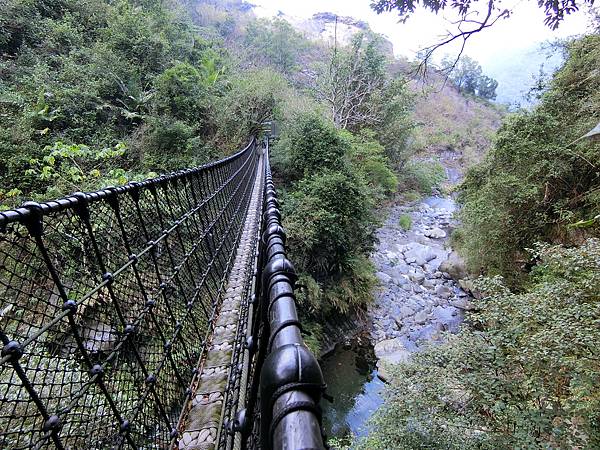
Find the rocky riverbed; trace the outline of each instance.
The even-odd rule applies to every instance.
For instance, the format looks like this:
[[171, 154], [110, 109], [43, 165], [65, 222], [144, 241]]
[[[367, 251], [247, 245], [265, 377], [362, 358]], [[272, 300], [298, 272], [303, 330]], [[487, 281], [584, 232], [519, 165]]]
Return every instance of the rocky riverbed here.
[[[333, 436], [342, 437], [348, 434], [363, 435], [368, 431], [365, 427], [369, 418], [382, 403], [381, 392], [389, 365], [407, 360], [425, 344], [442, 339], [444, 332], [456, 332], [464, 318], [464, 312], [471, 307], [471, 297], [465, 290], [470, 287], [464, 265], [456, 253], [449, 247], [449, 236], [458, 223], [455, 217], [456, 204], [452, 196], [439, 192], [429, 197], [412, 203], [397, 202], [386, 209], [386, 219], [376, 234], [377, 242], [371, 256], [379, 282], [379, 287], [374, 293], [374, 301], [367, 309], [366, 330], [357, 340], [354, 333], [347, 332], [347, 338], [321, 361], [328, 387], [339, 399], [323, 406], [327, 432]], [[448, 186], [456, 185], [462, 179], [458, 154], [449, 151], [440, 154], [440, 159], [446, 170]], [[403, 228], [408, 222], [412, 223], [409, 229]]]
[[[464, 278], [464, 269], [459, 257], [448, 247], [448, 235], [457, 224], [453, 214], [456, 208], [452, 197], [431, 196], [423, 201], [408, 205], [398, 205], [391, 207], [384, 225], [377, 232], [378, 243], [371, 257], [376, 268], [380, 286], [368, 311], [372, 323], [370, 332], [378, 362], [378, 374], [381, 378], [386, 379], [386, 364], [404, 361], [424, 343], [439, 340], [445, 331], [456, 331], [463, 319], [464, 310], [470, 307], [470, 298], [455, 279]], [[410, 230], [404, 230], [399, 222], [402, 215], [409, 215], [412, 223]]]

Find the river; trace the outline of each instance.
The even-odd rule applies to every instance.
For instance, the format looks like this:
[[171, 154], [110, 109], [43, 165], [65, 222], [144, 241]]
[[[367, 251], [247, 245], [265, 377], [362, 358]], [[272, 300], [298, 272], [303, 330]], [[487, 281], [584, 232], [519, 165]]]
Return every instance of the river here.
[[[374, 294], [374, 300], [368, 309], [368, 326], [364, 333], [324, 357], [321, 362], [329, 393], [335, 398], [332, 404], [324, 403], [324, 425], [327, 436], [342, 437], [352, 434], [360, 436], [368, 432], [367, 421], [383, 402], [381, 395], [387, 375], [385, 365], [406, 360], [426, 343], [442, 339], [444, 332], [455, 332], [463, 319], [464, 311], [470, 307], [470, 297], [446, 271], [453, 273], [461, 270], [449, 245], [449, 233], [458, 225], [454, 215], [456, 205], [453, 196], [437, 194], [410, 204], [395, 204], [388, 208], [384, 224], [376, 233], [376, 244], [370, 259], [375, 265], [380, 286]], [[459, 174], [455, 169], [447, 168], [448, 180], [453, 184], [459, 180]], [[400, 225], [400, 218], [409, 215], [412, 226], [407, 231]]]

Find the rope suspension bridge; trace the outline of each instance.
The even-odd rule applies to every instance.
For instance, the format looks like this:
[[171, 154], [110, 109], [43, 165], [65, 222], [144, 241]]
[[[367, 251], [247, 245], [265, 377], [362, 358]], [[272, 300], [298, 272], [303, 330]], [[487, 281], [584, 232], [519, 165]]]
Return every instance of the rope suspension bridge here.
[[295, 272], [285, 253], [285, 235], [269, 164], [268, 143], [252, 139], [245, 149], [223, 160], [143, 181], [89, 193], [79, 193], [47, 203], [27, 202], [20, 208], [0, 214], [0, 449], [78, 448], [201, 449], [324, 449], [319, 404], [325, 385], [316, 357], [304, 346], [294, 300]]

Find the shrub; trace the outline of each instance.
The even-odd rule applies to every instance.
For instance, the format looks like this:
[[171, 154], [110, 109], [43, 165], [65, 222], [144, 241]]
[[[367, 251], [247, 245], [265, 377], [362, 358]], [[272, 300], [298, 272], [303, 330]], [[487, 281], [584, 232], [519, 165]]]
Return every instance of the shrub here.
[[435, 188], [439, 187], [442, 182], [446, 180], [446, 175], [444, 167], [437, 161], [412, 161], [405, 164], [399, 175], [399, 182], [402, 191], [413, 190], [427, 194], [431, 194]]
[[178, 119], [187, 121], [198, 125], [206, 113], [207, 104], [206, 103], [207, 94], [206, 89], [203, 84], [203, 79], [199, 71], [194, 67], [187, 63], [180, 63], [166, 70], [156, 78], [155, 83], [156, 92], [154, 102], [157, 113], [163, 115], [167, 114]]
[[333, 275], [342, 273], [344, 261], [353, 253], [366, 247], [371, 231], [371, 201], [367, 194], [367, 190], [361, 179], [347, 170], [340, 171], [324, 170], [304, 179], [298, 183], [297, 189], [287, 197], [283, 207], [284, 224], [289, 234], [289, 243], [294, 260], [298, 267], [311, 273], [318, 281]]
[[399, 224], [402, 229], [406, 231], [410, 230], [412, 226], [412, 219], [410, 215], [408, 214], [402, 214], [399, 218]]
[[340, 170], [344, 165], [345, 156], [349, 149], [349, 143], [336, 129], [332, 123], [316, 112], [301, 113], [286, 123], [286, 128], [280, 141], [275, 149], [275, 153], [288, 153], [286, 167], [281, 168], [286, 175], [296, 180], [302, 177], [308, 177], [321, 170]]
[[359, 134], [354, 136], [348, 132], [344, 132], [344, 136], [350, 144], [348, 155], [353, 169], [362, 175], [367, 185], [371, 190], [375, 200], [381, 201], [387, 196], [396, 192], [398, 185], [398, 180], [395, 174], [391, 169], [388, 159], [385, 155], [385, 149], [375, 138], [374, 132], [364, 130]]
[[380, 449], [387, 448], [409, 449], [416, 448], [446, 449], [491, 448], [597, 448], [600, 444], [600, 399], [597, 388], [600, 378], [599, 352], [600, 330], [597, 325], [600, 295], [600, 240], [590, 239], [579, 248], [539, 245], [532, 255], [539, 262], [533, 271], [528, 290], [520, 293], [511, 293], [498, 278], [479, 281], [479, 286], [489, 295], [475, 303], [476, 311], [467, 318], [472, 327], [464, 327], [458, 335], [450, 335], [444, 344], [431, 346], [428, 350], [414, 354], [411, 362], [398, 366], [385, 395], [386, 403], [374, 420], [374, 430], [368, 438], [359, 442], [358, 448]]

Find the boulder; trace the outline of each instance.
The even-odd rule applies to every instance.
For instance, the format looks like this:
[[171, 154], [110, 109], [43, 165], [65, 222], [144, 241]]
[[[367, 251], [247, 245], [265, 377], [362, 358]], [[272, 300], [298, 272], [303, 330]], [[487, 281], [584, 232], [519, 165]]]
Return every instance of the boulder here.
[[470, 310], [474, 309], [474, 306], [467, 298], [464, 297], [457, 299], [450, 302], [450, 304], [456, 308], [464, 310]]
[[404, 319], [411, 316], [415, 313], [414, 309], [406, 305], [404, 305], [399, 308], [399, 312], [398, 313], [394, 319], [396, 322], [400, 322]]
[[409, 360], [411, 352], [404, 346], [400, 339], [387, 339], [376, 344], [374, 350], [378, 361], [377, 363], [378, 377], [385, 381], [389, 380], [389, 366], [406, 362]]
[[431, 279], [426, 279], [422, 282], [422, 286], [426, 288], [432, 288], [436, 285], [435, 284]]
[[425, 275], [421, 272], [413, 272], [408, 275], [411, 280], [418, 283], [422, 282], [425, 278]]
[[444, 262], [440, 265], [439, 270], [446, 273], [453, 279], [458, 281], [467, 277], [467, 273], [466, 266], [464, 261], [457, 253], [453, 251]]
[[423, 309], [416, 314], [415, 313], [414, 319], [415, 323], [419, 324], [423, 324], [427, 321], [428, 317], [428, 315], [427, 311]]
[[447, 233], [440, 228], [436, 227], [430, 230], [427, 230], [424, 232], [425, 236], [426, 236], [433, 239], [441, 239], [446, 237]]
[[383, 272], [378, 272], [375, 274], [382, 284], [389, 284], [392, 279], [389, 275]]
[[452, 291], [448, 286], [442, 285], [438, 285], [435, 290], [436, 295], [443, 298], [447, 299], [452, 296]]
[[472, 295], [473, 297], [477, 299], [481, 299], [483, 297], [480, 291], [474, 288], [473, 281], [469, 279], [460, 279], [459, 282], [460, 287], [466, 292]]
[[418, 265], [422, 265], [429, 261], [436, 258], [436, 254], [431, 247], [418, 243], [414, 243], [409, 247], [411, 248], [404, 253], [405, 258], [408, 263], [412, 262], [416, 262]]

